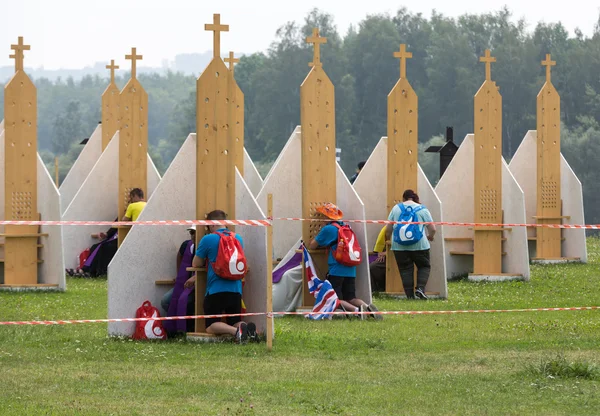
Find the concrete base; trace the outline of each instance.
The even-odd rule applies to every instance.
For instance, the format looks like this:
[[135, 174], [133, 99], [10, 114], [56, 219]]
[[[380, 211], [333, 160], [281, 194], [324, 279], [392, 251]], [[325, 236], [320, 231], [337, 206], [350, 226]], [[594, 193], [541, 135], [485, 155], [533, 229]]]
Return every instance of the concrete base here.
[[58, 284], [50, 284], [28, 285], [23, 285], [19, 286], [9, 285], [0, 284], [0, 292], [58, 292], [63, 291]]
[[468, 274], [468, 280], [472, 282], [478, 282], [487, 281], [492, 282], [517, 281], [527, 280], [523, 275], [513, 274], [484, 275]]
[[233, 337], [229, 335], [219, 335], [219, 336], [211, 334], [205, 333], [187, 333], [186, 338], [189, 342], [204, 343], [214, 343], [231, 342], [233, 341]]
[[555, 259], [533, 259], [531, 260], [532, 264], [556, 264], [577, 263], [585, 263], [579, 258], [559, 258]]

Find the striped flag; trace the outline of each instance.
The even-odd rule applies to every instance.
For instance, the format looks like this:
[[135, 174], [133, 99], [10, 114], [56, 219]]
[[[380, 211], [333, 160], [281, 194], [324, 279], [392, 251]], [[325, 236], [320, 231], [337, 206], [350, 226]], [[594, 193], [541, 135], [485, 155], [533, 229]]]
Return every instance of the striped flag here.
[[323, 318], [331, 319], [333, 315], [326, 313], [335, 311], [339, 304], [339, 299], [332, 286], [328, 280], [322, 281], [318, 278], [313, 262], [305, 246], [303, 245], [303, 249], [306, 273], [307, 273], [308, 288], [310, 293], [315, 296], [316, 300], [312, 312], [318, 312], [318, 314], [312, 314], [306, 315], [307, 318], [315, 320], [325, 319]]

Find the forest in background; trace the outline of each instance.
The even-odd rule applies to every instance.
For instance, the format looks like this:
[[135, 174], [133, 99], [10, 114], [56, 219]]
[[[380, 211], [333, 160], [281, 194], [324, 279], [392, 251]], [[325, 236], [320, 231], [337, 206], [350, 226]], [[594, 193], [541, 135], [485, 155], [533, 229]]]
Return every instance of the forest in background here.
[[[337, 147], [341, 148], [341, 166], [349, 176], [359, 161], [366, 160], [381, 137], [386, 135], [387, 95], [399, 77], [399, 61], [392, 56], [403, 42], [414, 57], [407, 62], [407, 76], [419, 98], [419, 117], [420, 163], [434, 185], [438, 179], [438, 156], [422, 152], [429, 145], [442, 143], [446, 126], [453, 126], [457, 145], [473, 128], [473, 97], [484, 79], [484, 67], [478, 60], [487, 48], [498, 61], [492, 65], [492, 79], [498, 84], [503, 100], [503, 155], [509, 161], [527, 132], [536, 128], [536, 97], [545, 79], [545, 70], [540, 63], [548, 52], [557, 63], [552, 72], [552, 81], [561, 96], [561, 136], [562, 152], [583, 183], [587, 223], [600, 223], [600, 177], [598, 167], [600, 144], [600, 18], [589, 38], [577, 29], [572, 37], [560, 23], [536, 23], [514, 20], [508, 8], [485, 14], [465, 14], [455, 19], [435, 12], [428, 16], [402, 8], [394, 15], [370, 15], [343, 34], [338, 33], [333, 16], [315, 9], [300, 22], [286, 22], [276, 33], [268, 51], [244, 56], [236, 67], [236, 79], [245, 96], [245, 146], [262, 174], [266, 173], [300, 120], [299, 87], [309, 70], [308, 64], [312, 59], [312, 46], [304, 41], [316, 26], [328, 42], [321, 48], [323, 66], [335, 86], [336, 127]], [[109, 81], [107, 77], [85, 76], [79, 82], [70, 78], [53, 81], [43, 78], [34, 79], [38, 92], [38, 150], [52, 172], [55, 156], [59, 156], [60, 178], [64, 178], [81, 150], [80, 140], [90, 136], [100, 120], [100, 98]], [[195, 76], [169, 72], [165, 74], [142, 74], [138, 76], [149, 96], [149, 151], [160, 172], [164, 172], [189, 133], [195, 131]], [[122, 88], [129, 73], [121, 70], [116, 83]], [[4, 102], [1, 88], [0, 107]]]

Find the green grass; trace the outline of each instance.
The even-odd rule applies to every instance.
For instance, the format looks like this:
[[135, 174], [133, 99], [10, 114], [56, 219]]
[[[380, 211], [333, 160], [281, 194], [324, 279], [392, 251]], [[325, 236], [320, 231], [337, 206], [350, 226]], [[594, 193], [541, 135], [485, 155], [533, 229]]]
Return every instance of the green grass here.
[[[570, 312], [547, 312], [412, 316], [387, 316], [383, 322], [338, 320], [314, 323], [299, 317], [276, 319], [276, 338], [273, 351], [267, 352], [264, 345], [196, 344], [179, 340], [163, 342], [140, 342], [106, 337], [106, 324], [0, 327], [0, 414], [29, 415], [77, 414], [170, 415], [193, 414], [238, 415], [309, 415], [313, 414], [366, 415], [428, 414], [433, 415], [596, 415], [600, 413], [600, 311], [578, 311]], [[375, 301], [382, 310], [433, 310], [588, 306], [600, 304], [600, 239], [588, 239], [589, 263], [532, 267], [531, 282], [489, 283], [450, 282], [448, 301], [411, 301], [379, 298]], [[69, 279], [67, 293], [0, 293], [0, 320], [106, 318], [106, 280]]]

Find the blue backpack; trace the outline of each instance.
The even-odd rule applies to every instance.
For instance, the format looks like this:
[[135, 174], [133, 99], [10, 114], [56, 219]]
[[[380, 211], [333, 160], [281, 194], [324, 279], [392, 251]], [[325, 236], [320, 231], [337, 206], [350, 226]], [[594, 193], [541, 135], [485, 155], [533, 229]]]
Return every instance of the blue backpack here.
[[[423, 230], [424, 226], [419, 224], [394, 224], [393, 239], [397, 244], [404, 245], [410, 245], [418, 243], [423, 237]], [[401, 211], [398, 221], [413, 222], [420, 222], [417, 212], [426, 207], [422, 205], [415, 207], [401, 203], [398, 205]]]

